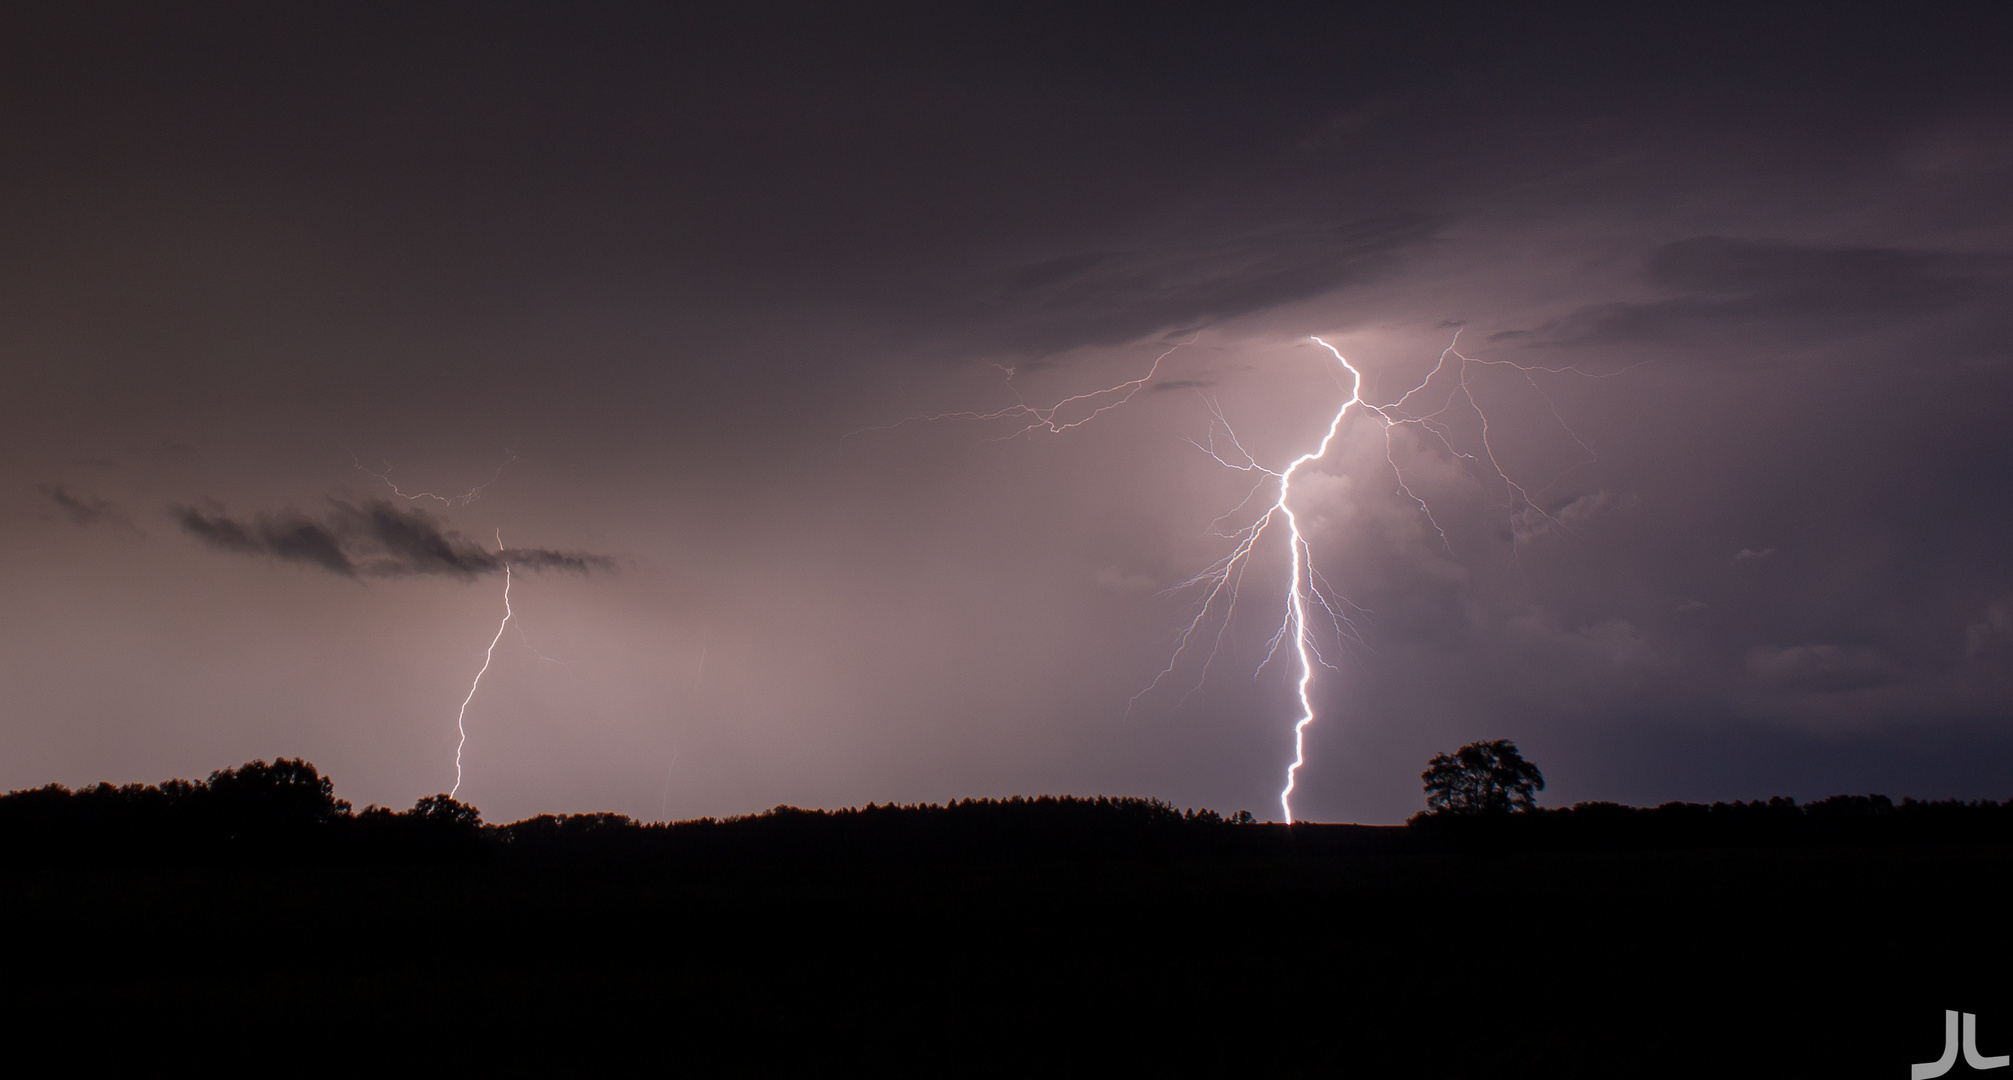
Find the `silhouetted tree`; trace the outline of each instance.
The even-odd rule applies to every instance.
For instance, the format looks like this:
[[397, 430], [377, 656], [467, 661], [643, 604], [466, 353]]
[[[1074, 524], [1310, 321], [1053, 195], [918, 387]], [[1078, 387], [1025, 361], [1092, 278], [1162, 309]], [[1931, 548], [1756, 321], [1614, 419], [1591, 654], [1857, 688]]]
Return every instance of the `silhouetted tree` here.
[[447, 794], [438, 794], [420, 799], [409, 813], [411, 817], [437, 823], [474, 828], [482, 825], [480, 811], [472, 805], [459, 802]]
[[350, 804], [334, 797], [332, 781], [305, 760], [281, 758], [269, 764], [261, 760], [213, 772], [206, 783], [170, 797], [188, 801], [201, 833], [219, 854], [228, 853], [241, 857], [290, 859], [306, 856], [324, 839], [330, 822], [349, 814]]
[[1509, 739], [1465, 745], [1451, 755], [1441, 754], [1432, 758], [1422, 775], [1429, 813], [1488, 814], [1536, 810], [1536, 795], [1546, 784], [1537, 766], [1525, 760]]
[[[304, 760], [281, 758], [270, 764], [261, 760], [213, 772], [206, 785], [208, 801], [214, 806], [240, 815], [318, 824], [349, 811], [349, 803], [334, 797], [332, 779], [320, 775], [314, 765]], [[182, 782], [170, 781], [168, 786]]]

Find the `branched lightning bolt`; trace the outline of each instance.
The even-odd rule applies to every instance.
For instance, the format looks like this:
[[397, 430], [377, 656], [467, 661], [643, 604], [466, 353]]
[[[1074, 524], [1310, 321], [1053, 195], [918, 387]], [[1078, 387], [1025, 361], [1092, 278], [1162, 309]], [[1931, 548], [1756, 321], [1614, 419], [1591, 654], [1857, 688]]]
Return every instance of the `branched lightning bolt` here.
[[[1310, 338], [1331, 354], [1348, 377], [1347, 394], [1317, 445], [1277, 470], [1261, 465], [1243, 445], [1217, 402], [1203, 396], [1212, 420], [1206, 442], [1187, 440], [1218, 465], [1259, 477], [1243, 500], [1211, 523], [1211, 531], [1232, 543], [1228, 553], [1163, 594], [1199, 594], [1164, 667], [1128, 701], [1128, 708], [1173, 675], [1190, 649], [1208, 640], [1198, 681], [1182, 697], [1200, 690], [1227, 633], [1254, 550], [1275, 521], [1286, 529], [1290, 564], [1283, 617], [1258, 668], [1261, 672], [1289, 639], [1299, 667], [1296, 691], [1300, 711], [1293, 728], [1294, 752], [1279, 799], [1286, 824], [1293, 823], [1291, 801], [1305, 757], [1305, 732], [1316, 720], [1311, 691], [1315, 665], [1334, 667], [1323, 655], [1310, 624], [1310, 607], [1317, 607], [1338, 641], [1363, 642], [1350, 613], [1363, 612], [1332, 589], [1314, 565], [1313, 552], [1291, 503], [1294, 480], [1303, 467], [1326, 457], [1353, 409], [1375, 417], [1383, 429], [1385, 456], [1398, 495], [1406, 499], [1432, 528], [1442, 548], [1452, 553], [1448, 537], [1426, 501], [1413, 490], [1398, 460], [1392, 432], [1405, 426], [1424, 432], [1451, 456], [1487, 474], [1504, 490], [1514, 546], [1550, 527], [1568, 531], [1571, 526], [1534, 500], [1529, 489], [1508, 476], [1497, 456], [1489, 416], [1476, 399], [1469, 375], [1473, 366], [1505, 366], [1520, 373], [1583, 455], [1544, 485], [1556, 484], [1569, 470], [1595, 461], [1594, 451], [1566, 422], [1534, 376], [1540, 372], [1606, 378], [1629, 369], [1594, 374], [1571, 367], [1551, 368], [1467, 357], [1457, 351], [1458, 334], [1424, 378], [1388, 405], [1374, 405], [1362, 399], [1363, 374], [1326, 340]], [[992, 412], [960, 412], [911, 417], [869, 432], [921, 421], [1026, 419], [1026, 424], [1000, 440], [1043, 432], [1059, 434], [1086, 423], [1132, 399], [1158, 372], [1163, 360], [1193, 339], [1158, 355], [1146, 375], [1038, 407], [1023, 402]], [[1455, 446], [1451, 415], [1463, 407], [1480, 422], [1480, 452], [1465, 452]], [[1421, 413], [1410, 408], [1413, 397], [1426, 393], [1446, 371], [1454, 382], [1436, 409]], [[1276, 482], [1274, 496], [1257, 517], [1234, 531], [1223, 531]]]
[[[1375, 417], [1383, 428], [1385, 457], [1398, 493], [1430, 524], [1443, 549], [1452, 549], [1429, 504], [1413, 490], [1397, 460], [1392, 431], [1410, 425], [1429, 433], [1450, 455], [1487, 470], [1508, 491], [1513, 537], [1519, 544], [1535, 530], [1515, 527], [1536, 517], [1562, 529], [1568, 526], [1533, 500], [1526, 488], [1510, 478], [1496, 457], [1488, 416], [1475, 399], [1469, 379], [1469, 365], [1507, 366], [1519, 371], [1584, 455], [1574, 466], [1594, 461], [1593, 451], [1565, 422], [1533, 376], [1537, 371], [1563, 371], [1467, 357], [1456, 350], [1458, 334], [1425, 378], [1388, 405], [1377, 406], [1362, 399], [1363, 375], [1333, 346], [1318, 337], [1310, 338], [1332, 355], [1348, 377], [1347, 394], [1318, 445], [1277, 471], [1260, 466], [1242, 445], [1221, 409], [1210, 401], [1212, 426], [1208, 445], [1191, 442], [1222, 467], [1264, 475], [1238, 506], [1212, 523], [1234, 546], [1227, 555], [1169, 592], [1198, 590], [1203, 594], [1164, 668], [1128, 702], [1128, 707], [1174, 672], [1182, 657], [1221, 604], [1222, 614], [1202, 667], [1203, 680], [1222, 643], [1251, 554], [1269, 526], [1280, 520], [1286, 529], [1290, 561], [1285, 614], [1259, 666], [1260, 671], [1289, 639], [1299, 666], [1296, 693], [1301, 711], [1294, 725], [1294, 752], [1279, 798], [1285, 822], [1292, 824], [1291, 799], [1305, 761], [1304, 734], [1316, 718], [1310, 691], [1316, 664], [1332, 667], [1322, 655], [1309, 623], [1309, 605], [1318, 606], [1338, 640], [1362, 641], [1349, 612], [1361, 610], [1331, 589], [1313, 565], [1312, 551], [1290, 502], [1294, 477], [1302, 467], [1325, 457], [1353, 408]], [[1459, 400], [1481, 420], [1482, 454], [1463, 453], [1454, 446], [1446, 418]], [[1452, 357], [1458, 380], [1438, 409], [1420, 416], [1406, 412], [1408, 403], [1447, 369]], [[1271, 479], [1277, 479], [1276, 498], [1252, 523], [1233, 533], [1223, 534], [1219, 526], [1252, 502]], [[1214, 428], [1220, 425], [1236, 457], [1228, 458], [1217, 449]]]
[[[457, 793], [463, 779], [462, 756], [466, 741], [465, 713], [475, 694], [481, 679], [490, 665], [494, 650], [512, 616], [510, 601], [511, 567], [507, 560], [503, 563], [506, 574], [504, 597], [505, 614], [485, 654], [484, 663], [472, 682], [471, 687], [458, 712], [457, 725], [459, 736], [455, 758], [456, 780], [449, 793], [450, 799]], [[498, 530], [497, 541], [500, 554], [506, 551]]]
[[571, 673], [578, 661], [571, 661], [561, 660], [544, 653], [531, 644], [521, 622], [517, 626], [521, 642], [526, 650], [543, 662], [555, 665]]
[[380, 480], [398, 497], [411, 501], [430, 499], [450, 508], [458, 504], [465, 506], [476, 500], [486, 488], [496, 482], [504, 469], [515, 460], [515, 452], [508, 452], [505, 460], [496, 467], [490, 479], [460, 495], [444, 496], [430, 492], [409, 493], [401, 489], [391, 478], [393, 468], [388, 461], [382, 462], [382, 471], [374, 472], [361, 465], [360, 459], [352, 452], [353, 465], [356, 469]]
[[[1004, 441], [1041, 431], [1058, 434], [1083, 425], [1129, 401], [1156, 377], [1162, 363], [1169, 356], [1194, 342], [1193, 338], [1172, 346], [1157, 356], [1143, 376], [1107, 387], [1067, 397], [1049, 406], [1031, 406], [1022, 401], [992, 412], [955, 412], [908, 417], [893, 423], [861, 429], [848, 433], [848, 437], [873, 431], [889, 430], [911, 423], [951, 421], [982, 422], [1004, 419], [1025, 420], [1025, 425], [993, 441]], [[1011, 367], [994, 364], [1005, 376], [1011, 389], [1015, 369]]]

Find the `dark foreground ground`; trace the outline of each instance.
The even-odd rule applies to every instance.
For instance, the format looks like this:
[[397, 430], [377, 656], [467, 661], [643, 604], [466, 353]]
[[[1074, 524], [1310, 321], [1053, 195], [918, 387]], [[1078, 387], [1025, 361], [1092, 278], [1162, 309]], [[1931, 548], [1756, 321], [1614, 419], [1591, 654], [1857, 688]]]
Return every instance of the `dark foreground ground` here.
[[1903, 1076], [1906, 1064], [1940, 1056], [1944, 1008], [1976, 1013], [1982, 1054], [2013, 1051], [2008, 906], [2013, 846], [1831, 847], [1608, 851], [1425, 851], [1395, 830], [1300, 825], [1295, 843], [1258, 851], [1063, 860], [1005, 858], [917, 865], [748, 861], [699, 867], [467, 865], [12, 869], [0, 875], [0, 922], [9, 933], [4, 998], [11, 1061], [54, 1052], [71, 1073], [129, 1059], [156, 1071], [390, 1072], [620, 1066], [646, 1074], [1224, 1075], [1401, 1077]]

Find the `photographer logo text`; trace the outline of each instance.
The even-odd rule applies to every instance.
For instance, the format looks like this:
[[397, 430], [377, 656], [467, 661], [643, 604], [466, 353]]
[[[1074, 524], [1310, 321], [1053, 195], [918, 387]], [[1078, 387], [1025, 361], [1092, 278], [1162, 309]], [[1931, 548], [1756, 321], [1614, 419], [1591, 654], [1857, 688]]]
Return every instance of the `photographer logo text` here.
[[[1945, 1044], [1941, 1056], [1933, 1062], [1911, 1064], [1910, 1080], [1927, 1080], [1943, 1076], [1952, 1070], [1961, 1047], [1966, 1064], [1973, 1070], [1988, 1070], [2006, 1067], [2009, 1063], [2009, 1055], [1986, 1057], [1979, 1053], [1976, 1046], [1976, 1015], [1945, 1010]], [[1960, 1036], [1960, 1014], [1961, 1018], [1961, 1041]]]

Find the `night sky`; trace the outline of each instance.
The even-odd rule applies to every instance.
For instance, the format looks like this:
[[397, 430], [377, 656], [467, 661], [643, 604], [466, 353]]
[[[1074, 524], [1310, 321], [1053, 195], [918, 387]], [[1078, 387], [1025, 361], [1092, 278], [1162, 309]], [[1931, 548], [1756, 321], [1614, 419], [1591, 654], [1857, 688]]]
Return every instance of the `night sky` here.
[[[1355, 628], [1345, 641], [1322, 623], [1297, 817], [1392, 823], [1419, 809], [1425, 759], [1474, 739], [1512, 738], [1547, 774], [1544, 802], [2013, 796], [2013, 82], [2004, 6], [1736, 5], [1711, 18], [1664, 5], [1058, 6], [465, 5], [9, 6], [0, 45], [0, 787], [162, 780], [276, 755], [312, 759], [352, 802], [404, 806], [455, 783], [456, 715], [502, 618], [505, 563], [514, 615], [467, 710], [462, 796], [494, 820], [603, 809], [649, 819], [1024, 793], [1126, 794], [1275, 818], [1297, 708], [1290, 654], [1255, 671], [1285, 613], [1286, 542], [1274, 529], [1253, 549], [1234, 616], [1213, 612], [1159, 683], [1199, 594], [1171, 589], [1223, 557], [1277, 483], [1216, 461], [1278, 469], [1316, 445], [1349, 388], [1318, 334], [1363, 371], [1365, 400], [1390, 405], [1458, 342], [1467, 387], [1445, 369], [1392, 430], [1358, 410], [1292, 487], [1314, 567]], [[1058, 434], [1005, 419], [904, 419], [991, 412], [1144, 379], [1122, 405]]]

